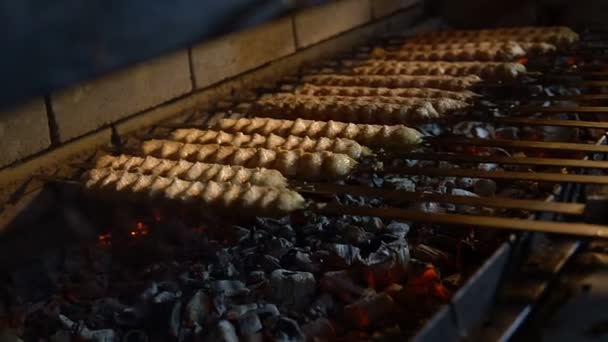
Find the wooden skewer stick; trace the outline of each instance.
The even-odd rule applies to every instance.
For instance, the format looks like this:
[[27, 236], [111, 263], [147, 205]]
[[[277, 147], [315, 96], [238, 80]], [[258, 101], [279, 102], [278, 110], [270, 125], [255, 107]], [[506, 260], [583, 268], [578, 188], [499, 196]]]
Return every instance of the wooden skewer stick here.
[[389, 153], [385, 156], [380, 156], [380, 158], [391, 160], [397, 157], [406, 159], [417, 160], [446, 161], [457, 162], [488, 163], [492, 163], [508, 165], [517, 165], [540, 166], [568, 168], [580, 168], [603, 169], [608, 169], [608, 161], [573, 159], [551, 158], [519, 157], [493, 156], [484, 156], [464, 154], [442, 153], [419, 153], [415, 152], [393, 153]]
[[591, 153], [608, 153], [608, 145], [600, 145], [576, 143], [556, 142], [533, 141], [523, 140], [512, 140], [502, 139], [504, 140], [452, 137], [430, 137], [424, 139], [423, 144], [434, 145], [452, 146], [456, 145], [486, 147], [512, 148], [518, 150], [542, 150], [565, 151]]
[[528, 231], [555, 234], [560, 234], [585, 237], [602, 238], [608, 238], [608, 227], [600, 225], [581, 223], [537, 221], [522, 219], [456, 214], [434, 213], [428, 213], [411, 209], [356, 207], [335, 205], [318, 206], [314, 211], [325, 215], [345, 215], [368, 216], [407, 221], [412, 221], [430, 224], [438, 224], [451, 225], [522, 231]]
[[541, 106], [521, 106], [513, 108], [513, 112], [524, 114], [535, 113], [577, 113], [581, 114], [596, 113], [608, 113], [608, 107], [600, 106], [574, 106], [570, 107], [564, 106], [549, 106], [545, 107]]
[[592, 175], [570, 174], [539, 172], [498, 171], [488, 171], [479, 169], [447, 168], [413, 167], [394, 167], [377, 172], [380, 173], [392, 173], [413, 175], [434, 176], [463, 177], [521, 181], [549, 182], [554, 183], [570, 183], [587, 184], [608, 185], [608, 177], [604, 176]]
[[541, 212], [551, 212], [569, 215], [582, 215], [586, 205], [578, 203], [570, 203], [550, 202], [537, 200], [485, 197], [464, 196], [419, 192], [415, 192], [403, 190], [366, 187], [367, 186], [345, 185], [330, 183], [306, 183], [290, 182], [291, 188], [301, 193], [331, 195], [342, 193], [373, 198], [380, 198], [388, 200], [392, 200], [408, 202], [430, 202], [449, 203], [479, 207], [489, 207], [493, 208], [525, 210]]
[[477, 121], [497, 123], [518, 126], [545, 126], [562, 127], [579, 128], [602, 129], [608, 129], [608, 122], [587, 121], [575, 120], [544, 119], [517, 117], [495, 117], [473, 116], [466, 116], [462, 117], [456, 116], [452, 116], [446, 119], [453, 122], [472, 121]]

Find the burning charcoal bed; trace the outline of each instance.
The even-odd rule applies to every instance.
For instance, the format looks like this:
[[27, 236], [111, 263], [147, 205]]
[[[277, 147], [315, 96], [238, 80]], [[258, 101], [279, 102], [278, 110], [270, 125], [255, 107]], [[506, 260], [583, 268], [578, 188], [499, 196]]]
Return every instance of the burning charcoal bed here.
[[607, 96], [595, 93], [586, 79], [572, 84], [561, 78], [549, 79], [548, 74], [583, 70], [585, 61], [572, 65], [559, 64], [568, 53], [587, 53], [577, 34], [566, 27], [539, 29], [527, 28], [478, 32], [490, 45], [473, 33], [463, 31], [423, 34], [413, 37], [384, 39], [340, 58], [304, 69], [300, 74], [285, 78], [271, 93], [266, 89], [249, 100], [235, 103], [221, 111], [182, 124], [155, 127], [87, 163], [71, 165], [82, 178], [46, 178], [58, 194], [70, 189], [76, 193], [78, 214], [65, 217], [94, 223], [96, 239], [46, 251], [40, 260], [7, 271], [0, 288], [0, 323], [14, 330], [22, 341], [296, 341], [432, 340], [431, 328], [447, 310], [457, 310], [479, 277], [509, 250], [528, 232], [605, 238], [608, 228], [569, 192], [572, 188], [606, 186], [604, 155], [608, 150], [591, 128], [606, 130], [608, 126], [595, 118]]

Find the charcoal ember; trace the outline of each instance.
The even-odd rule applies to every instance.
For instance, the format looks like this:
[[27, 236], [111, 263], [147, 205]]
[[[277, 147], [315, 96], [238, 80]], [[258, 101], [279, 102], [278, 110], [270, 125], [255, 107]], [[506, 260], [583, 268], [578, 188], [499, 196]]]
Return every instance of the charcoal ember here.
[[316, 291], [316, 281], [313, 274], [308, 272], [303, 272], [291, 271], [283, 269], [277, 269], [270, 274], [270, 291], [268, 297], [285, 306], [292, 309], [299, 309], [307, 306], [311, 301], [313, 296]]
[[398, 312], [398, 306], [388, 294], [384, 293], [380, 293], [367, 296], [365, 296], [357, 301], [344, 307], [344, 316], [347, 321], [362, 329], [367, 329], [377, 323], [378, 321]]
[[256, 303], [249, 303], [247, 304], [237, 304], [231, 305], [227, 311], [224, 316], [231, 321], [239, 319], [240, 317], [248, 312], [257, 310], [258, 308], [258, 304]]
[[304, 342], [305, 338], [299, 325], [295, 320], [285, 317], [278, 317], [269, 327], [270, 332], [274, 341], [287, 342]]
[[387, 294], [393, 298], [393, 299], [403, 290], [403, 286], [399, 284], [395, 283], [393, 283], [385, 288], [383, 292]]
[[410, 228], [409, 224], [401, 222], [393, 221], [387, 225], [385, 229], [386, 232], [390, 235], [398, 239], [405, 239], [405, 238], [409, 232]]
[[321, 288], [325, 291], [337, 297], [346, 302], [351, 302], [354, 298], [358, 298], [366, 293], [366, 289], [356, 284], [353, 272], [346, 270], [326, 272], [323, 276], [320, 282]]
[[462, 274], [458, 273], [444, 277], [441, 282], [449, 289], [453, 291], [457, 290], [463, 283], [465, 279]]
[[406, 278], [410, 258], [410, 254], [408, 246], [405, 240], [397, 240], [390, 243], [383, 243], [376, 252], [370, 253], [368, 257], [364, 259], [366, 278], [370, 287], [375, 288], [384, 287], [394, 283], [399, 282]]
[[[343, 238], [344, 242], [357, 245], [368, 243], [373, 238], [373, 234], [369, 233], [362, 228], [355, 225], [347, 224], [340, 229], [340, 234]], [[371, 224], [369, 229], [374, 229], [375, 227], [371, 227]]]
[[245, 286], [245, 284], [240, 281], [236, 280], [217, 280], [210, 283], [210, 289], [214, 294], [221, 293], [228, 297], [229, 297], [247, 294], [249, 291]]
[[262, 330], [263, 326], [260, 320], [258, 315], [253, 311], [249, 311], [238, 318], [237, 325], [238, 331], [240, 335], [246, 337], [254, 334], [261, 330]]
[[92, 341], [101, 342], [113, 342], [116, 336], [114, 330], [110, 329], [91, 330], [87, 327], [81, 322], [75, 322], [63, 315], [59, 313], [59, 320], [65, 328], [69, 330], [75, 335], [79, 338]]
[[328, 264], [335, 269], [341, 269], [349, 267], [353, 265], [361, 262], [360, 249], [356, 247], [351, 245], [341, 244], [328, 244], [325, 248], [329, 253], [328, 260]]
[[187, 321], [193, 324], [197, 327], [201, 327], [204, 323], [206, 317], [210, 314], [211, 310], [210, 297], [202, 290], [198, 290], [189, 300], [186, 305], [184, 314]]
[[301, 327], [303, 333], [308, 341], [317, 339], [324, 340], [330, 340], [335, 338], [336, 332], [331, 322], [326, 318], [319, 318], [306, 324]]
[[239, 340], [236, 330], [232, 323], [226, 320], [221, 320], [215, 326], [206, 338], [206, 340], [212, 341], [225, 342], [238, 342]]
[[489, 197], [493, 197], [496, 193], [497, 189], [497, 185], [495, 181], [488, 179], [478, 179], [473, 186], [473, 191], [480, 196]]
[[267, 254], [279, 259], [285, 255], [293, 247], [293, 243], [284, 238], [276, 238], [278, 239], [273, 239], [268, 242], [265, 249]]

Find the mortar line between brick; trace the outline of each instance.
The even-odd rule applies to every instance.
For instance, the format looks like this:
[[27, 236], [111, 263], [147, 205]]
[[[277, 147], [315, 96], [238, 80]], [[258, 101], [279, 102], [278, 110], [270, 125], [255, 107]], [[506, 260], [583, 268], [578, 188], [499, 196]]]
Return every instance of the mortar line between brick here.
[[291, 21], [292, 30], [293, 40], [294, 38], [295, 51], [298, 51], [300, 48], [300, 42], [298, 38], [296, 26], [296, 20], [295, 15], [291, 15], [290, 17]]
[[191, 89], [190, 93], [196, 89], [196, 81], [195, 77], [193, 61], [192, 52], [192, 47], [188, 47], [187, 50], [188, 63], [190, 78], [191, 85]]
[[58, 125], [52, 103], [50, 95], [45, 95], [44, 97], [45, 107], [47, 115], [47, 120], [48, 126], [51, 145], [53, 147], [58, 146], [61, 142], [59, 136], [59, 130]]

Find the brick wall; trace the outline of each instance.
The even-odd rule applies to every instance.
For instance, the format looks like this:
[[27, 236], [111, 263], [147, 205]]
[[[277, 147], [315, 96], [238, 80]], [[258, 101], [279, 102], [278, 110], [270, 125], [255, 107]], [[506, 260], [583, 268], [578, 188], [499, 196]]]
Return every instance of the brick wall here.
[[[150, 125], [170, 117], [186, 107], [198, 106], [202, 103], [212, 102], [236, 89], [257, 85], [264, 79], [278, 77], [277, 72], [292, 72], [297, 65], [337, 52], [338, 46], [349, 47], [372, 35], [384, 32], [390, 27], [387, 18], [393, 17], [391, 28], [396, 22], [404, 29], [412, 24], [412, 14], [403, 19], [403, 13], [419, 10], [421, 0], [341, 0], [322, 7], [312, 8], [244, 32], [240, 32], [194, 46], [52, 94], [0, 113], [0, 137], [4, 148], [0, 156], [0, 173], [11, 174], [30, 156], [43, 155], [52, 161], [54, 155], [68, 156], [67, 149], [79, 145], [81, 141], [94, 141], [98, 144], [107, 143], [109, 127], [113, 126], [123, 134], [141, 125]], [[4, 181], [0, 174], [0, 189]], [[31, 165], [24, 169], [32, 170]]]

